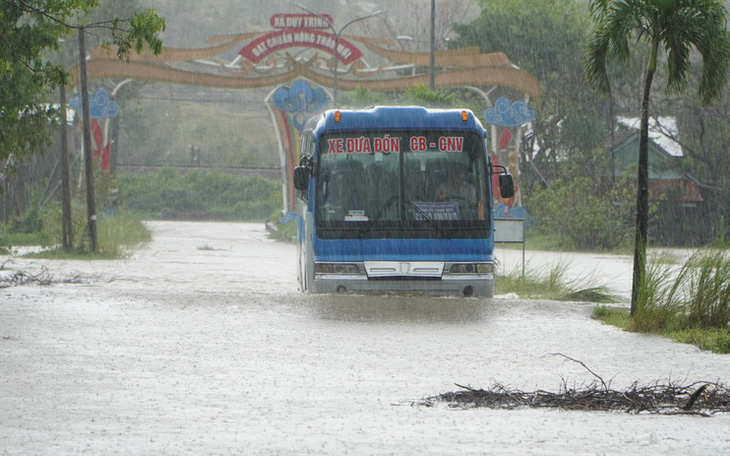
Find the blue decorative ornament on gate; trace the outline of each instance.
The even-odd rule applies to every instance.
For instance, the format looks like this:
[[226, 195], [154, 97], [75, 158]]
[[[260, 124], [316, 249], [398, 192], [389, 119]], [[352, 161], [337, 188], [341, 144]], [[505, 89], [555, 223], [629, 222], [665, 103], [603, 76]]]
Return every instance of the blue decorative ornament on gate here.
[[[89, 115], [91, 119], [96, 119], [118, 117], [120, 110], [119, 104], [111, 99], [110, 95], [105, 89], [101, 88], [96, 92], [89, 95], [89, 106], [90, 111]], [[80, 97], [76, 97], [69, 102], [70, 106], [80, 113], [82, 105]]]
[[307, 119], [313, 114], [320, 112], [328, 105], [330, 101], [328, 96], [324, 89], [320, 88], [313, 89], [305, 80], [297, 80], [289, 87], [281, 87], [276, 90], [272, 97], [273, 104], [279, 109], [291, 115], [290, 119], [293, 123], [295, 128], [301, 132]]
[[494, 106], [487, 109], [484, 113], [487, 123], [505, 127], [517, 127], [535, 120], [535, 112], [529, 109], [527, 105], [521, 101], [516, 101], [512, 103], [505, 97], [500, 97], [496, 102]]

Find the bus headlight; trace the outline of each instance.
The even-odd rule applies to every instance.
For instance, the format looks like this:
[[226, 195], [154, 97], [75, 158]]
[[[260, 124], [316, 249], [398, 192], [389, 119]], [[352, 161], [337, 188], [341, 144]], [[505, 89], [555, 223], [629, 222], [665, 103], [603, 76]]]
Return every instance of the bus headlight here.
[[494, 265], [491, 263], [458, 263], [452, 265], [449, 271], [453, 274], [488, 274], [494, 272]]
[[359, 274], [359, 269], [356, 264], [336, 263], [316, 263], [314, 266], [314, 274]]

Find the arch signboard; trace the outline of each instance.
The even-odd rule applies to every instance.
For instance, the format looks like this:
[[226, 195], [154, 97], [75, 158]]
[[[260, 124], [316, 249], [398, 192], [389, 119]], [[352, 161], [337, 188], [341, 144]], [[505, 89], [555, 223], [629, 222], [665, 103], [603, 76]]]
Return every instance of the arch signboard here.
[[[406, 52], [397, 48], [397, 40], [349, 35], [335, 36], [332, 32], [333, 19], [327, 15], [280, 13], [270, 17], [271, 30], [210, 37], [204, 46], [196, 48], [164, 48], [160, 56], [148, 51], [131, 55], [128, 61], [121, 61], [115, 57], [115, 49], [96, 48], [87, 64], [88, 79], [133, 79], [199, 86], [233, 89], [272, 87], [268, 104], [278, 132], [284, 184], [286, 207], [293, 206], [293, 188], [290, 171], [298, 161], [296, 146], [300, 122], [296, 119], [317, 114], [314, 109], [324, 110], [329, 102], [300, 103], [296, 106], [307, 108], [299, 112], [290, 105], [273, 102], [277, 89], [287, 90], [291, 101], [292, 89], [304, 91], [296, 96], [325, 92], [335, 83], [333, 68], [338, 67], [337, 84], [339, 90], [354, 90], [360, 87], [373, 91], [392, 91], [403, 90], [416, 84], [429, 85], [430, 52]], [[515, 66], [504, 53], [482, 53], [476, 46], [461, 49], [437, 51], [434, 56], [435, 71], [434, 82], [438, 88], [483, 87], [482, 95], [493, 87], [502, 87], [523, 95], [540, 106], [541, 92], [537, 79]], [[378, 65], [367, 64], [365, 55]], [[72, 68], [71, 73], [78, 76], [78, 68]], [[492, 104], [485, 94], [487, 108]], [[404, 67], [412, 70], [404, 73]]]

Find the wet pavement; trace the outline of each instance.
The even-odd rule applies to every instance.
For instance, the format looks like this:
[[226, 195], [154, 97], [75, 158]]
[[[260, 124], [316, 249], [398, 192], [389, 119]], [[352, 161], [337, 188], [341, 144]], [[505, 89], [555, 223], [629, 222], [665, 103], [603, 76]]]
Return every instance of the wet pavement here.
[[[262, 224], [153, 222], [154, 241], [122, 261], [76, 262], [0, 258], [6, 269], [49, 272], [57, 283], [49, 286], [31, 285], [0, 289], [0, 454], [363, 454], [721, 454], [730, 452], [730, 417], [664, 416], [536, 410], [453, 409], [443, 405], [428, 407], [417, 405], [423, 398], [458, 389], [455, 384], [488, 388], [496, 381], [513, 388], [556, 391], [564, 385], [579, 387], [596, 380], [585, 368], [554, 353], [581, 360], [615, 389], [660, 381], [686, 383], [701, 380], [728, 382], [730, 356], [711, 354], [655, 336], [627, 333], [590, 319], [593, 305], [498, 296], [490, 299], [302, 295], [297, 291], [294, 246], [269, 241]], [[551, 268], [551, 262], [569, 263], [567, 275], [579, 279], [588, 275], [626, 296], [630, 285], [631, 257], [603, 255], [560, 255], [528, 251], [529, 268]], [[497, 249], [504, 269], [521, 266], [521, 250]], [[62, 283], [65, 278], [79, 278], [81, 283]]]

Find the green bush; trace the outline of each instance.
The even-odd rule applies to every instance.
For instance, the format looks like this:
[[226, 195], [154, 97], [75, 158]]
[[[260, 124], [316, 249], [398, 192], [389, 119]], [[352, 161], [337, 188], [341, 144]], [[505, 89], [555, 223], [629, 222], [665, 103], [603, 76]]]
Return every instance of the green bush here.
[[[84, 259], [93, 260], [102, 259], [106, 260], [126, 257], [132, 249], [151, 240], [151, 233], [136, 216], [131, 214], [117, 215], [112, 217], [100, 216], [97, 225], [98, 243], [96, 252], [92, 252], [88, 228], [84, 214], [80, 211], [76, 211], [73, 218], [74, 244], [72, 249], [66, 249], [60, 245], [60, 239], [55, 247], [35, 253], [25, 254], [31, 258], [60, 259]], [[60, 225], [60, 220], [56, 223]]]
[[575, 178], [568, 181], [556, 180], [546, 189], [536, 189], [526, 202], [526, 207], [534, 218], [533, 227], [543, 235], [558, 235], [565, 239], [566, 247], [579, 250], [611, 250], [629, 245], [632, 239], [633, 205], [624, 203], [628, 200], [619, 190], [602, 188], [592, 178]]
[[41, 218], [40, 208], [36, 200], [32, 201], [29, 209], [22, 216], [15, 216], [10, 219], [8, 226], [8, 233], [25, 233], [25, 234], [38, 232], [43, 229], [43, 222]]
[[47, 224], [48, 210], [40, 207], [35, 197], [31, 202], [29, 207], [24, 214], [11, 217], [9, 221], [6, 225], [0, 225], [0, 250], [8, 252], [11, 246], [34, 245], [40, 245], [45, 246], [52, 245], [54, 241], [52, 233]]
[[121, 208], [131, 210], [153, 218], [164, 219], [188, 219], [201, 220], [205, 219], [224, 220], [242, 220], [261, 221], [267, 218], [273, 211], [282, 207], [281, 184], [257, 175], [242, 177], [237, 177], [230, 174], [195, 171], [180, 174], [171, 169], [164, 169], [156, 173], [145, 175], [119, 175], [119, 203]]

